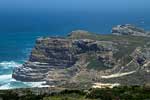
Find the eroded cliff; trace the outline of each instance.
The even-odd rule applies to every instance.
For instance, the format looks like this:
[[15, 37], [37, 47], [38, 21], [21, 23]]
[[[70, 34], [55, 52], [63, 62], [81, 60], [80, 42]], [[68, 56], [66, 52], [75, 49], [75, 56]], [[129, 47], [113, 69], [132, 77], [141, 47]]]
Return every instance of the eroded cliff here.
[[99, 83], [112, 83], [112, 84], [116, 83], [124, 85], [138, 85], [145, 84], [150, 82], [150, 42], [149, 36], [146, 37], [147, 32], [129, 25], [122, 26], [118, 26], [117, 28], [113, 28], [113, 32], [116, 35], [103, 35], [93, 34], [89, 32], [80, 30], [71, 32], [68, 37], [63, 38], [57, 37], [51, 37], [41, 38], [37, 39], [36, 44], [32, 51], [28, 61], [24, 63], [21, 67], [14, 69], [13, 78], [22, 81], [46, 81], [50, 85], [68, 85], [73, 83], [82, 84], [90, 83], [90, 84], [98, 82]]

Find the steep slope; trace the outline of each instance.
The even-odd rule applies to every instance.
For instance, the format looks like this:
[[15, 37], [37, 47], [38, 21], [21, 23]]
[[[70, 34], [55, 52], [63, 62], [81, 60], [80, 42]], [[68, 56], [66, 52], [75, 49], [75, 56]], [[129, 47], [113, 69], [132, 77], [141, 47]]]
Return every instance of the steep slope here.
[[[55, 37], [39, 38], [36, 42], [36, 44], [32, 51], [28, 61], [19, 68], [14, 69], [13, 78], [23, 81], [46, 81], [50, 85], [73, 86], [71, 84], [82, 84], [86, 85], [96, 83], [109, 83], [113, 84], [115, 83], [123, 85], [140, 85], [150, 83], [150, 38], [148, 37], [139, 35], [135, 36], [135, 34], [139, 29], [134, 28], [134, 37], [132, 34], [124, 35], [123, 36], [124, 32], [118, 30], [120, 35], [101, 35], [92, 33], [85, 31], [80, 30], [71, 32], [68, 37], [62, 38], [58, 37], [54, 38]], [[144, 34], [146, 33], [143, 29], [140, 34]], [[126, 31], [131, 29], [127, 27]]]

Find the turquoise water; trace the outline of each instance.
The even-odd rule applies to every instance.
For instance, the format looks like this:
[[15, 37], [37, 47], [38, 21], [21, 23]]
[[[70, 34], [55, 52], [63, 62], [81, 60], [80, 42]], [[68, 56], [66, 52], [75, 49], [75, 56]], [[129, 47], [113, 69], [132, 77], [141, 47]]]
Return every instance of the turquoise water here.
[[10, 76], [12, 76], [12, 72], [15, 67], [17, 67], [21, 66], [23, 62], [27, 60], [34, 45], [36, 38], [37, 38], [43, 35], [40, 33], [22, 32], [18, 32], [16, 33], [4, 33], [0, 34], [0, 89], [6, 89], [19, 88], [34, 87], [41, 86], [41, 83], [43, 82], [29, 82], [31, 83], [17, 81]]
[[22, 88], [29, 87], [34, 87], [41, 86], [41, 82], [36, 83], [30, 82], [31, 83], [20, 82], [13, 79], [11, 77], [12, 72], [13, 68], [21, 66], [22, 63], [27, 60], [34, 45], [36, 38], [43, 36], [57, 36], [55, 35], [63, 36], [68, 35], [66, 34], [72, 31], [72, 30], [81, 29], [93, 32], [100, 33], [104, 33], [109, 34], [111, 30], [112, 27], [119, 24], [127, 24], [129, 23], [134, 24], [140, 27], [142, 27], [148, 30], [150, 30], [150, 15], [146, 13], [129, 13], [131, 14], [125, 13], [102, 13], [98, 12], [93, 13], [83, 12], [81, 13], [77, 12], [73, 13], [69, 12], [59, 12], [61, 13], [37, 14], [39, 13], [33, 14], [10, 14], [12, 15], [2, 14], [0, 17], [0, 70], [0, 89]]

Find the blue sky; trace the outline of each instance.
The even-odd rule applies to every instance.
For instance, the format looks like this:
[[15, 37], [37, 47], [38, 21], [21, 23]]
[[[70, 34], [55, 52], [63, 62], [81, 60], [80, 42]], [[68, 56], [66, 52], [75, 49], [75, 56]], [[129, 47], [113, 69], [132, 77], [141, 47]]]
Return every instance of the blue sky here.
[[145, 10], [145, 11], [150, 9], [150, 0], [0, 0], [0, 11], [8, 12], [9, 11], [32, 11], [36, 12], [43, 11], [51, 11], [49, 10], [56, 11], [66, 10], [75, 11], [138, 11], [142, 10], [141, 11]]

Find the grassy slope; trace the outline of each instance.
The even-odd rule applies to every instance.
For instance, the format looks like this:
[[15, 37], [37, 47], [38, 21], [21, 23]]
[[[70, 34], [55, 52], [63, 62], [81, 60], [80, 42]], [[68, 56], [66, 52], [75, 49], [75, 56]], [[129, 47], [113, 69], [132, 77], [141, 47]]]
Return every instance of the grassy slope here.
[[[121, 44], [119, 45], [114, 46], [118, 49], [120, 50], [118, 52], [114, 54], [114, 56], [116, 59], [117, 60], [122, 59], [123, 61], [122, 60], [122, 65], [124, 65], [131, 61], [131, 59], [130, 55], [136, 48], [137, 47], [144, 47], [144, 45], [148, 42], [150, 42], [150, 38], [146, 37], [132, 36], [120, 36], [108, 34], [109, 35], [103, 35], [91, 33], [92, 34], [86, 34], [88, 35], [84, 34], [85, 35], [81, 34], [83, 35], [78, 34], [68, 38], [75, 39], [89, 39], [103, 41], [121, 42], [124, 41], [129, 43], [125, 45], [127, 46]], [[99, 69], [103, 69], [104, 68], [99, 68], [99, 65], [102, 65], [102, 63], [97, 61], [96, 59], [92, 57], [90, 61], [90, 66], [89, 68]]]

